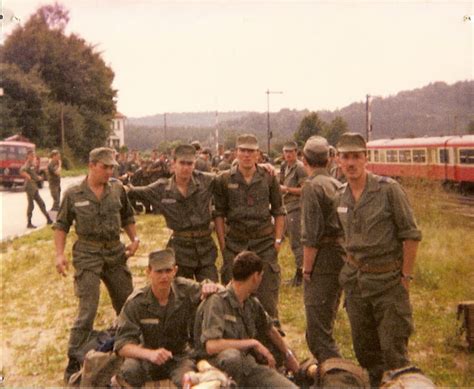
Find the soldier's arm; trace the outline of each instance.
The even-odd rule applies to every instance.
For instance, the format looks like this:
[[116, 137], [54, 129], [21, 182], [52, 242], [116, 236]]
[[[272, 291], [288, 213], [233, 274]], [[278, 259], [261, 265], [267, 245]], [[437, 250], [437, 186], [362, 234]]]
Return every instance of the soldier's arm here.
[[133, 358], [142, 360], [146, 360], [154, 364], [159, 365], [166, 363], [169, 359], [173, 357], [172, 353], [168, 350], [164, 348], [153, 349], [149, 349], [137, 344], [129, 343], [123, 346], [118, 352], [118, 355], [124, 358]]
[[403, 243], [403, 253], [402, 276], [402, 285], [408, 290], [411, 279], [413, 273], [415, 262], [419, 241], [413, 240], [405, 240]]
[[56, 263], [55, 261], [56, 269], [63, 277], [67, 275], [68, 266], [68, 262], [66, 258], [64, 253], [66, 241], [67, 234], [64, 230], [56, 229], [54, 233], [54, 240], [56, 252]]
[[221, 251], [221, 253], [223, 253], [225, 248], [225, 225], [224, 218], [221, 216], [214, 218], [215, 228], [217, 236], [219, 247]]
[[31, 180], [31, 176], [26, 172], [25, 166], [22, 166], [20, 170], [20, 176], [22, 176], [27, 181]]
[[285, 217], [282, 215], [277, 215], [279, 216], [275, 216], [275, 247], [278, 252], [281, 246], [281, 242], [283, 237], [284, 226], [285, 222]]
[[286, 343], [277, 329], [273, 326], [271, 326], [268, 332], [268, 336], [274, 345], [285, 355], [286, 359], [285, 363], [288, 369], [296, 373], [299, 369], [299, 364], [295, 356], [291, 350], [286, 344]]
[[133, 256], [138, 249], [140, 241], [137, 235], [136, 231], [136, 227], [134, 223], [132, 223], [125, 226], [124, 230], [129, 238], [131, 243], [126, 247], [126, 254], [127, 258]]
[[128, 185], [128, 194], [129, 198], [138, 200], [142, 200], [150, 202], [154, 206], [158, 208], [162, 206], [161, 200], [162, 196], [161, 186], [163, 182], [166, 182], [166, 179], [160, 179], [155, 182], [149, 185], [145, 186], [136, 186]]

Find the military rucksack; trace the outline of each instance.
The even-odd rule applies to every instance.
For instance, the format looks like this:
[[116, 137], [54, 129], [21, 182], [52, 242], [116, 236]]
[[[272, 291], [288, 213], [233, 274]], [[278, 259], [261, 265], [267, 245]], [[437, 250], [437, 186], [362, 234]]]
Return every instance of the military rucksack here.
[[330, 358], [323, 362], [318, 368], [318, 370], [314, 388], [369, 388], [370, 386], [369, 376], [366, 370], [349, 360], [340, 358]]
[[423, 373], [420, 369], [414, 366], [409, 366], [394, 370], [386, 371], [383, 376], [380, 388], [391, 389], [417, 389], [415, 388], [431, 389], [436, 388], [433, 382], [427, 377]]

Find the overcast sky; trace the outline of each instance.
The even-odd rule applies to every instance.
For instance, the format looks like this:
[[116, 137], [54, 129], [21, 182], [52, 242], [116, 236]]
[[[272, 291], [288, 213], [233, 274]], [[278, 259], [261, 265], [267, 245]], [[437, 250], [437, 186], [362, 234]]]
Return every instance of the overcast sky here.
[[[118, 91], [118, 109], [129, 118], [167, 112], [252, 110], [261, 112], [267, 110], [266, 89], [284, 92], [270, 96], [270, 111], [276, 111], [282, 108], [320, 110], [341, 108], [355, 101], [363, 101], [366, 94], [385, 96], [420, 87], [436, 81], [452, 83], [473, 78], [473, 22], [464, 21], [464, 16], [474, 14], [472, 1], [226, 1], [192, 2], [141, 0], [62, 0], [62, 4], [70, 10], [70, 22], [67, 31], [77, 33], [103, 53], [104, 60], [115, 72], [114, 86]], [[4, 8], [11, 9], [23, 24], [38, 7], [52, 2], [31, 0], [1, 0]], [[4, 37], [11, 29], [12, 23], [3, 28]]]

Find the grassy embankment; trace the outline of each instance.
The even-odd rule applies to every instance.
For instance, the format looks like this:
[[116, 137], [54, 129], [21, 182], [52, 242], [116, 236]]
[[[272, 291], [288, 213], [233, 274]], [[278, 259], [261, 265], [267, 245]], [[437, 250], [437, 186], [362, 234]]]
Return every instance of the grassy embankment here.
[[[474, 387], [474, 355], [465, 352], [464, 339], [457, 334], [459, 324], [456, 320], [456, 308], [459, 301], [472, 299], [474, 295], [474, 248], [470, 239], [471, 231], [467, 217], [446, 214], [440, 202], [445, 195], [436, 189], [421, 186], [408, 191], [425, 238], [420, 246], [414, 281], [411, 292], [416, 329], [410, 343], [410, 354], [414, 362], [424, 370], [439, 386]], [[67, 278], [58, 277], [54, 267], [54, 253], [51, 230], [46, 228], [1, 245], [2, 259], [1, 265], [2, 293], [1, 315], [2, 343], [2, 374], [5, 378], [4, 385], [9, 387], [28, 386], [60, 386], [66, 358], [65, 354], [69, 330], [75, 313], [76, 306], [71, 272]], [[301, 291], [283, 285], [281, 293], [281, 319], [288, 334], [288, 340], [300, 358], [308, 356], [304, 338], [305, 322]], [[137, 256], [130, 262], [137, 286], [145, 282], [143, 265], [146, 261], [146, 255], [151, 249], [165, 245], [167, 234], [162, 218], [148, 215], [138, 217], [138, 229], [143, 242]], [[340, 308], [337, 321], [336, 336], [344, 356], [353, 358], [350, 331], [345, 311]], [[103, 291], [103, 297], [96, 322], [96, 328], [106, 328], [112, 320], [113, 314], [107, 294]], [[283, 272], [282, 279], [289, 279], [293, 273], [293, 260], [286, 242], [280, 256]], [[70, 253], [72, 236], [66, 250]]]

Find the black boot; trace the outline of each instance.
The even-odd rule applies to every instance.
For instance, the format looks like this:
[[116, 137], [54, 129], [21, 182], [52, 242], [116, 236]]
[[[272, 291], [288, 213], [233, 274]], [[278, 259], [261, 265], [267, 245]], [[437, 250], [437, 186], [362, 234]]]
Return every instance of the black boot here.
[[47, 225], [49, 225], [53, 224], [53, 221], [48, 215], [47, 220]]
[[64, 375], [64, 383], [67, 385], [69, 382], [70, 378], [74, 373], [78, 372], [81, 368], [79, 361], [76, 360], [78, 359], [73, 358], [69, 358], [68, 364], [65, 370]]
[[36, 226], [32, 224], [31, 220], [32, 219], [28, 220], [27, 228], [29, 229], [33, 229], [37, 228]]
[[298, 268], [296, 271], [294, 278], [293, 278], [291, 286], [296, 287], [298, 287], [302, 285], [303, 277], [303, 272], [301, 268]]

